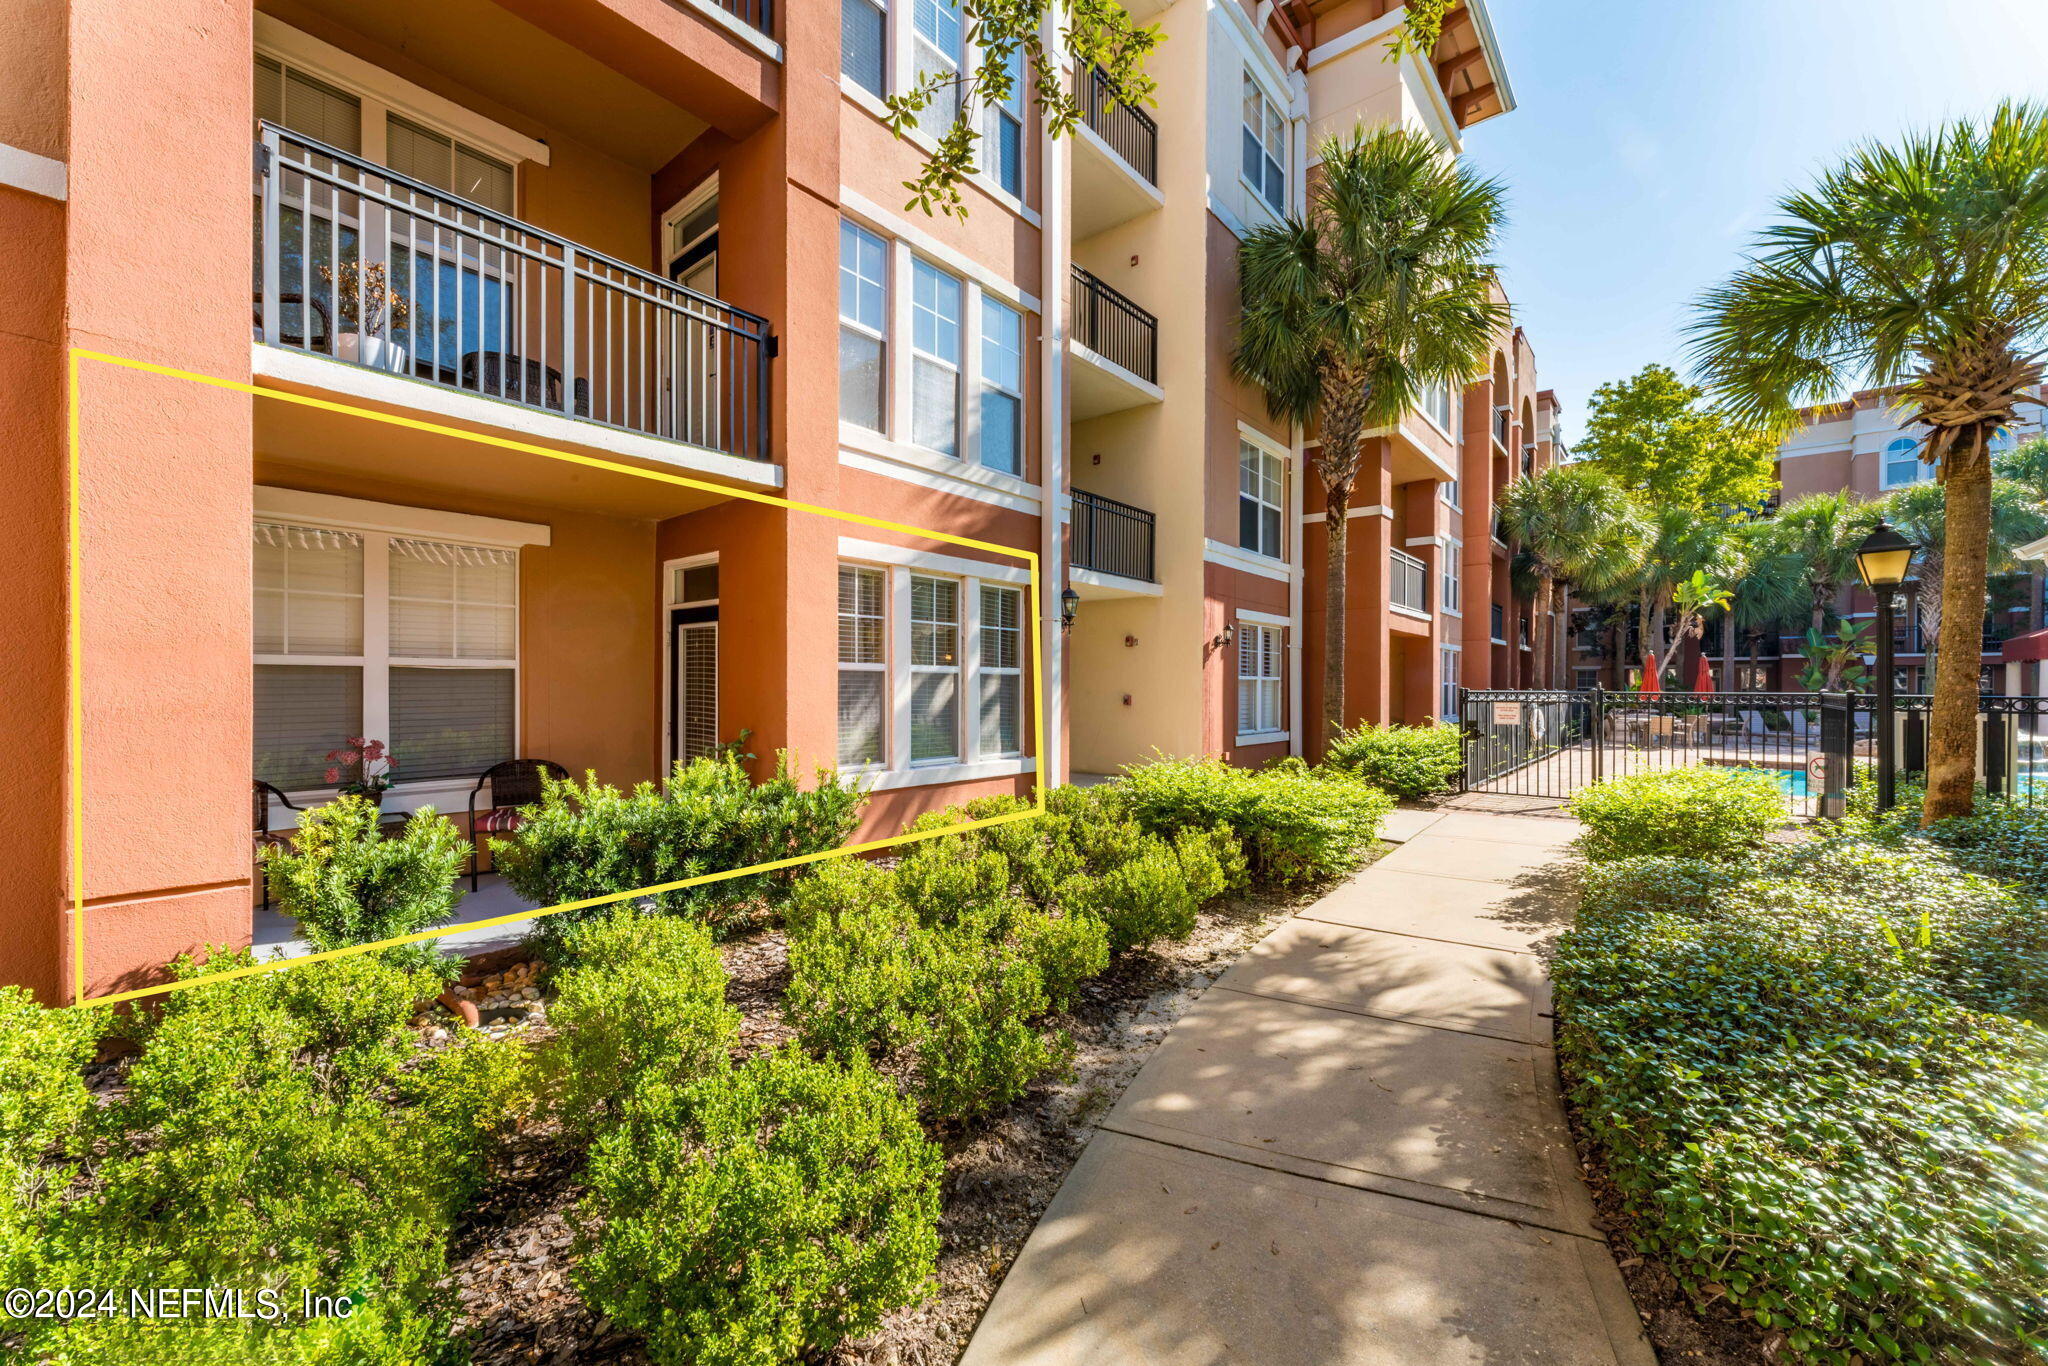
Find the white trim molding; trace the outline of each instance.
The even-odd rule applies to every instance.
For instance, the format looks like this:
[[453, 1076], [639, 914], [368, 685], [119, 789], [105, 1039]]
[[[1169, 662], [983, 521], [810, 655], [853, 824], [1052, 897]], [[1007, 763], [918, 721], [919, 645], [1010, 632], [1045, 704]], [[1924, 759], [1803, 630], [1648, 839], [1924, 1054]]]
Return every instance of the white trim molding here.
[[285, 519], [296, 523], [510, 548], [551, 545], [551, 527], [546, 525], [262, 485], [254, 487], [253, 510], [258, 517]]
[[837, 543], [840, 558], [875, 564], [900, 566], [1006, 584], [1025, 585], [1030, 582], [1029, 566], [974, 559], [899, 546], [842, 535]]
[[[1292, 629], [1295, 624], [1288, 616], [1269, 613], [1243, 608], [1237, 608], [1234, 613], [1237, 619], [1249, 624]], [[1286, 735], [1282, 730], [1281, 735]]]
[[0, 143], [0, 183], [41, 197], [61, 202], [68, 198], [68, 166], [66, 162], [37, 154], [9, 144]]
[[1012, 306], [1033, 314], [1041, 313], [1040, 299], [896, 213], [872, 201], [850, 187], [841, 185], [840, 196], [842, 213], [876, 232], [903, 242], [917, 253], [978, 285], [987, 293]]
[[918, 766], [886, 771], [849, 771], [866, 790], [874, 791], [1015, 777], [1036, 772], [1036, 762], [1033, 756], [1027, 756], [962, 763]]
[[[1346, 514], [1347, 520], [1373, 516], [1379, 516], [1392, 520], [1395, 514], [1393, 509], [1385, 505], [1372, 505], [1348, 508]], [[1326, 520], [1326, 513], [1303, 513], [1302, 521], [1320, 523]]]
[[1270, 731], [1247, 733], [1239, 733], [1234, 736], [1233, 748], [1290, 742], [1291, 731], [1283, 729]]
[[988, 469], [965, 459], [947, 456], [890, 438], [871, 429], [842, 421], [840, 429], [840, 464], [908, 482], [936, 491], [973, 499], [1015, 511], [1037, 514], [1042, 501], [1042, 487], [1012, 475]]
[[1288, 563], [1209, 538], [1205, 538], [1203, 560], [1208, 563], [1213, 563], [1285, 583], [1297, 576], [1298, 569]]
[[1237, 430], [1243, 439], [1283, 461], [1291, 461], [1294, 457], [1285, 438], [1274, 436], [1261, 430], [1241, 418], [1237, 422]]

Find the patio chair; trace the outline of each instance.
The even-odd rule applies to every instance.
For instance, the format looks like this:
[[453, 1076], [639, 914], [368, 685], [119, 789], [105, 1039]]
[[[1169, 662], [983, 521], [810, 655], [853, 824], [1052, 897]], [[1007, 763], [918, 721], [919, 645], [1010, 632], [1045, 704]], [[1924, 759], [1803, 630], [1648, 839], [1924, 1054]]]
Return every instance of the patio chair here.
[[[542, 772], [557, 780], [569, 778], [568, 770], [560, 764], [540, 759], [515, 759], [501, 762], [487, 769], [479, 778], [469, 797], [469, 828], [473, 848], [470, 877], [472, 893], [478, 889], [485, 835], [507, 834], [517, 830], [522, 822], [521, 808], [539, 801], [542, 795]], [[480, 812], [476, 801], [487, 785], [491, 788], [490, 805]]]
[[[299, 292], [285, 292], [278, 295], [281, 313], [285, 311], [285, 305], [309, 305], [318, 320], [317, 335], [302, 336], [281, 332], [279, 340], [282, 345], [326, 353], [331, 351], [329, 317], [326, 303], [318, 297], [309, 300]], [[263, 296], [258, 292], [252, 298], [252, 320], [255, 340], [264, 340]], [[302, 328], [304, 324], [305, 309], [300, 310]]]
[[[258, 856], [267, 848], [288, 843], [295, 829], [273, 830], [270, 825], [271, 803], [273, 799], [288, 810], [301, 811], [279, 788], [261, 780], [252, 780], [253, 843]], [[270, 906], [271, 900], [267, 877], [264, 877], [262, 907], [267, 910]]]
[[1761, 712], [1753, 709], [1743, 709], [1740, 713], [1743, 723], [1743, 733], [1750, 735], [1766, 735], [1770, 733]]

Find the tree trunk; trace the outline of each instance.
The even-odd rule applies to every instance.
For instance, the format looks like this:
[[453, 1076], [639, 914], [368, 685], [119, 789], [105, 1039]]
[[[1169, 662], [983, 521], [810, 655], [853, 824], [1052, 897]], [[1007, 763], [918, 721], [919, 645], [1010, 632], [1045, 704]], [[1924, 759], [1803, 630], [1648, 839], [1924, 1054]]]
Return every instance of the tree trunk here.
[[1344, 479], [1326, 486], [1325, 513], [1326, 558], [1323, 705], [1324, 735], [1316, 753], [1326, 752], [1331, 741], [1345, 729], [1345, 707], [1348, 575], [1347, 571], [1348, 509], [1354, 480]]
[[1945, 529], [1940, 582], [1938, 647], [1928, 741], [1928, 787], [1922, 824], [1971, 813], [1974, 803], [1978, 717], [1978, 678], [1981, 624], [1985, 610], [1991, 504], [1991, 474], [1982, 426], [1960, 432], [1948, 458], [1945, 482]]
[[1626, 689], [1627, 623], [1625, 610], [1617, 606], [1611, 611], [1613, 685], [1616, 690]]
[[1531, 687], [1541, 688], [1552, 686], [1550, 662], [1551, 635], [1555, 618], [1553, 612], [1556, 581], [1550, 574], [1543, 573], [1538, 576], [1538, 589], [1532, 601], [1531, 610], [1536, 619], [1532, 625], [1532, 641], [1535, 650], [1534, 661], [1536, 676], [1531, 679]]
[[1723, 644], [1724, 650], [1722, 692], [1736, 692], [1736, 682], [1738, 639], [1733, 602], [1723, 623]]

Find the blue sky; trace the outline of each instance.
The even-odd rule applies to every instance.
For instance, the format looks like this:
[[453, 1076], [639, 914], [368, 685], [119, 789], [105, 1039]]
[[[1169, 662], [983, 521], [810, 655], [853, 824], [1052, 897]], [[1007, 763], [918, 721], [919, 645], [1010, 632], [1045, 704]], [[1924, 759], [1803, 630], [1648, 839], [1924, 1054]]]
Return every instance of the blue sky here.
[[2048, 99], [2048, 0], [1489, 0], [1519, 108], [1470, 130], [1465, 149], [1474, 166], [1507, 181], [1512, 214], [1502, 256], [1506, 286], [1535, 350], [1541, 383], [1559, 392], [1568, 442], [1578, 436], [1593, 388], [1659, 360], [1684, 370], [1681, 334], [1692, 298], [1735, 268], [1752, 231], [1768, 220], [1774, 200], [1859, 141], [1986, 110], [2007, 95]]

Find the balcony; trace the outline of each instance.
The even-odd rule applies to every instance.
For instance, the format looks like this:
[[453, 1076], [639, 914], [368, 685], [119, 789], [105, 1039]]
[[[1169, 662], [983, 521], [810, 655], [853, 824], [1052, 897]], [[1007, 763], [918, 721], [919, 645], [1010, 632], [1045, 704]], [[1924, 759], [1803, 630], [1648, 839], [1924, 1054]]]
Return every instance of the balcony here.
[[1389, 579], [1390, 602], [1395, 608], [1426, 617], [1428, 613], [1428, 568], [1422, 560], [1397, 548], [1390, 550]]
[[773, 0], [709, 0], [715, 7], [731, 15], [741, 23], [766, 37], [773, 38]]
[[261, 125], [261, 194], [256, 245], [255, 327], [259, 341], [547, 415], [749, 461], [769, 458], [768, 381], [775, 343], [766, 320], [347, 153], [266, 124]]
[[1147, 113], [1122, 101], [1104, 71], [1093, 66], [1078, 78], [1083, 120], [1073, 140], [1072, 236], [1077, 242], [1161, 207], [1164, 201], [1158, 189], [1158, 125]]
[[1508, 449], [1511, 433], [1511, 410], [1506, 406], [1496, 406], [1493, 415], [1492, 435], [1494, 440], [1504, 452]]
[[1157, 319], [1078, 264], [1072, 268], [1070, 307], [1072, 330], [1069, 344], [1072, 418], [1077, 421], [1164, 400], [1157, 382]]
[[[1082, 596], [1128, 595], [1143, 591], [1135, 585], [1156, 585], [1155, 516], [1151, 511], [1076, 488], [1072, 492], [1069, 550], [1073, 570], [1128, 582], [1125, 595], [1106, 591]], [[1120, 586], [1076, 573], [1077, 582], [1086, 582], [1105, 590]]]

